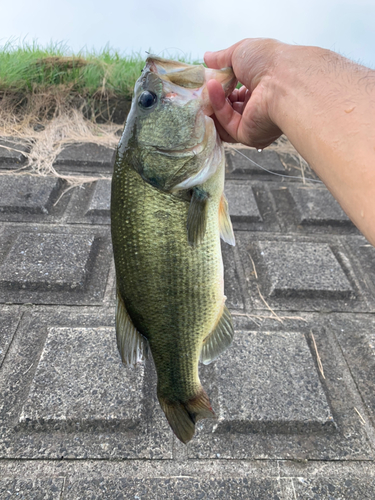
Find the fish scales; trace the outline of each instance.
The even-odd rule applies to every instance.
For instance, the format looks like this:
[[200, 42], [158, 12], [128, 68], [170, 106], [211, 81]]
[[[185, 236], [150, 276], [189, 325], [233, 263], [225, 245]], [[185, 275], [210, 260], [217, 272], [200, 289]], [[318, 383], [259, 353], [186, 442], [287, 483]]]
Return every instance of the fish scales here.
[[128, 278], [117, 282], [119, 290], [135, 326], [148, 339], [156, 366], [165, 368], [158, 371], [158, 383], [167, 390], [171, 379], [180, 394], [182, 390], [186, 399], [196, 393], [198, 360], [202, 341], [214, 327], [222, 306], [222, 263], [218, 227], [219, 200], [211, 205], [209, 209], [206, 238], [198, 248], [187, 245], [186, 226], [188, 202], [170, 196], [145, 183], [131, 167], [126, 164], [127, 174], [119, 171], [119, 181], [115, 185], [114, 197], [122, 202], [122, 212], [115, 211], [112, 217], [118, 228], [113, 239], [117, 273]]
[[149, 345], [156, 366], [158, 399], [173, 430], [179, 439], [186, 443], [193, 437], [196, 420], [215, 416], [208, 397], [201, 385], [198, 372], [199, 359], [206, 364], [214, 360], [231, 343], [233, 332], [230, 314], [225, 305], [220, 236], [233, 245], [234, 238], [225, 198], [223, 193], [225, 164], [223, 148], [211, 118], [208, 98], [205, 86], [207, 79], [213, 77], [219, 80], [227, 94], [234, 88], [235, 80], [231, 70], [210, 70], [150, 56], [136, 85], [131, 109], [117, 153], [112, 183], [111, 208], [111, 225], [117, 286], [116, 331], [119, 350], [125, 363], [132, 364], [138, 360], [144, 338]]

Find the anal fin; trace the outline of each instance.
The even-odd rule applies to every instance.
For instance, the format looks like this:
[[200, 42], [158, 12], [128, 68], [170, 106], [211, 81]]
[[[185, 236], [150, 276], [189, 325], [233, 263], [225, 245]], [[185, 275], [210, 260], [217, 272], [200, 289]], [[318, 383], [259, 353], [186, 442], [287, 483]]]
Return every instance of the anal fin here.
[[226, 197], [223, 192], [220, 202], [219, 209], [219, 221], [220, 235], [223, 240], [230, 245], [235, 246], [235, 239], [232, 224], [230, 218], [228, 204]]
[[201, 350], [200, 356], [200, 360], [203, 364], [208, 365], [218, 357], [232, 342], [234, 333], [231, 315], [226, 306], [224, 304], [223, 312], [215, 329], [204, 339]]
[[133, 324], [118, 290], [117, 289], [116, 310], [116, 330], [117, 344], [121, 357], [123, 363], [127, 365], [134, 365], [143, 359], [145, 355], [146, 340], [144, 338], [137, 330]]
[[188, 212], [187, 225], [188, 241], [191, 246], [195, 246], [202, 241], [205, 234], [207, 222], [207, 214], [209, 194], [201, 188], [195, 186], [192, 190], [192, 197], [190, 203]]

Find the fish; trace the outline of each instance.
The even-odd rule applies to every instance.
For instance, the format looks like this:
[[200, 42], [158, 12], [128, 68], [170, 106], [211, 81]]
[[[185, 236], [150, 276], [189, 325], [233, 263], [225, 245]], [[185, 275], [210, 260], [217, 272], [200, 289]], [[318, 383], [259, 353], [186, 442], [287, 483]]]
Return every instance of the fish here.
[[210, 364], [231, 344], [234, 332], [231, 315], [225, 303], [223, 272], [220, 238], [233, 246], [235, 242], [227, 201], [224, 194], [225, 158], [223, 146], [214, 123], [206, 83], [213, 78], [221, 83], [227, 96], [233, 91], [237, 82], [231, 68], [215, 70], [149, 55], [142, 73], [135, 85], [131, 107], [117, 150], [111, 186], [111, 229], [116, 275], [116, 334], [118, 348], [124, 365], [135, 365], [151, 350], [157, 374], [157, 397], [171, 428], [179, 440], [186, 443], [192, 439], [197, 421], [204, 418], [216, 418], [209, 399], [200, 382], [198, 364]]

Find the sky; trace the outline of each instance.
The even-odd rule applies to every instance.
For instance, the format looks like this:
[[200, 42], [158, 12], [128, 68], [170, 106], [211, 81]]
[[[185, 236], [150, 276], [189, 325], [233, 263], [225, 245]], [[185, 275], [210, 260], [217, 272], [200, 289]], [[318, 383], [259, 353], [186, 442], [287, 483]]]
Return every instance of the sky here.
[[165, 1], [137, 0], [65, 0], [59, 2], [46, 0], [1, 0], [2, 23], [0, 34], [0, 46], [10, 40], [19, 43], [24, 39], [28, 42], [36, 41], [42, 45], [63, 42], [75, 53], [85, 48], [99, 50], [107, 45], [124, 54], [151, 52], [172, 58], [179, 53], [194, 60], [203, 60], [204, 51], [225, 48], [244, 38], [252, 37], [275, 38], [287, 43], [303, 45], [316, 45], [333, 50], [362, 64], [375, 68], [375, 0], [236, 0], [169, 0]]

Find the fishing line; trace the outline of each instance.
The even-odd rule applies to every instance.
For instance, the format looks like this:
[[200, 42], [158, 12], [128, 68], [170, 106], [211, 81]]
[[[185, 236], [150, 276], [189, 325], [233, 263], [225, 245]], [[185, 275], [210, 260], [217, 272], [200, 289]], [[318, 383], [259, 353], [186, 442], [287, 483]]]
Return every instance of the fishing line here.
[[[287, 178], [299, 179], [300, 181], [303, 177], [283, 174], [273, 172], [260, 165], [250, 158], [238, 150], [236, 148], [232, 147], [233, 150], [245, 158], [256, 166], [265, 171], [273, 175], [282, 177]], [[304, 179], [307, 181], [324, 184], [322, 181], [314, 179], [306, 178]]]
[[[160, 56], [162, 53], [164, 58], [164, 52], [167, 52], [169, 59], [171, 56], [170, 50], [175, 50], [180, 51], [185, 59], [186, 60], [188, 59], [187, 54], [187, 53], [183, 51], [183, 50], [178, 47], [172, 47], [174, 46], [165, 48], [158, 53], [157, 56]], [[173, 56], [171, 57], [176, 57], [176, 54]]]

